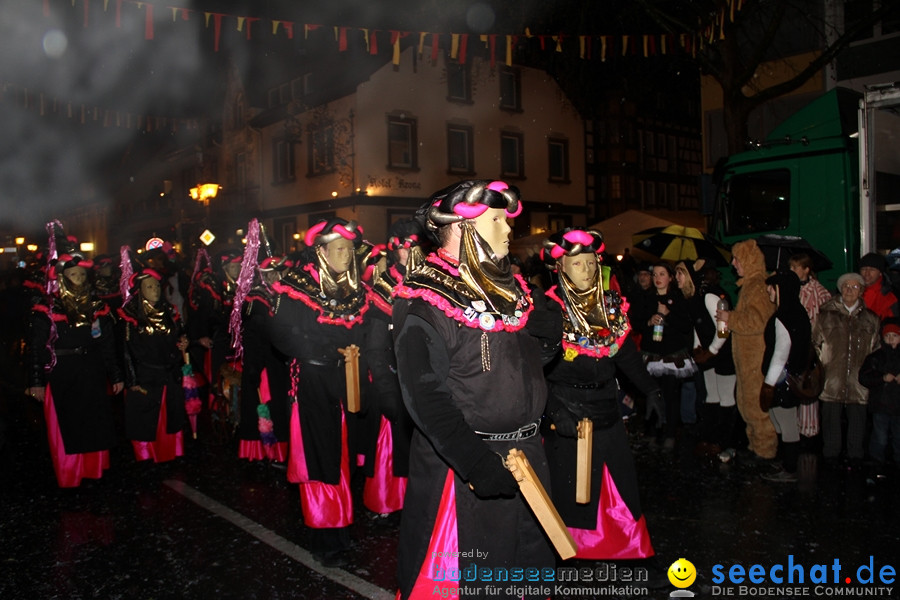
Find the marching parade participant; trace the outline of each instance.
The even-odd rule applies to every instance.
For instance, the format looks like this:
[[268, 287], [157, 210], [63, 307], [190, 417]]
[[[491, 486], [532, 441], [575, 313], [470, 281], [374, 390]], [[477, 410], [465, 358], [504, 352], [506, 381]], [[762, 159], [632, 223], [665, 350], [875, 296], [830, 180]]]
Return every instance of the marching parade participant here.
[[[658, 384], [648, 373], [630, 333], [631, 327], [627, 317], [628, 303], [616, 292], [605, 288], [600, 259], [604, 246], [600, 232], [570, 227], [554, 234], [545, 242], [541, 254], [546, 264], [558, 273], [558, 284], [546, 292], [552, 307], [562, 313], [562, 355], [553, 362], [548, 373], [549, 391], [547, 413], [551, 426], [544, 427], [545, 446], [550, 467], [554, 503], [578, 546], [577, 558], [604, 559], [641, 559], [654, 555], [641, 505], [634, 462], [619, 406], [617, 369], [649, 400], [660, 394]], [[592, 430], [590, 490], [589, 501], [583, 503], [576, 500], [576, 477], [577, 437], [585, 434], [583, 420], [588, 420]]]
[[109, 307], [94, 296], [87, 275], [93, 264], [64, 239], [58, 257], [56, 234], [61, 225], [55, 221], [47, 225], [50, 236], [47, 277], [47, 294], [44, 301], [35, 304], [32, 308], [29, 348], [28, 393], [44, 405], [49, 446], [58, 483], [62, 488], [79, 486], [83, 478], [100, 478], [109, 466], [109, 450], [116, 440], [112, 406], [108, 391], [108, 382], [112, 382], [112, 393], [119, 394], [124, 386], [116, 354], [114, 331], [115, 322]]
[[353, 506], [349, 484], [351, 463], [356, 467], [358, 415], [348, 412], [350, 401], [358, 401], [364, 392], [347, 384], [347, 361], [355, 368], [360, 383], [365, 383], [365, 362], [367, 291], [361, 280], [360, 257], [369, 246], [363, 242], [362, 230], [355, 222], [335, 218], [319, 222], [309, 229], [305, 240], [307, 248], [301, 261], [272, 286], [276, 294], [273, 318], [267, 321], [269, 338], [278, 350], [291, 358], [291, 389], [289, 481], [299, 484], [304, 524], [313, 529], [312, 552], [324, 566], [335, 567], [347, 564], [346, 551], [350, 544], [348, 527], [353, 521]]
[[[522, 450], [541, 481], [549, 482], [549, 470], [538, 429], [546, 401], [546, 388], [541, 365], [557, 352], [561, 336], [558, 317], [537, 308], [525, 280], [512, 274], [507, 256], [510, 227], [506, 221], [522, 212], [518, 191], [499, 181], [470, 180], [458, 183], [435, 193], [419, 211], [439, 247], [397, 287], [393, 315], [398, 372], [404, 402], [417, 428], [412, 437], [407, 493], [401, 521], [398, 566], [400, 598], [430, 598], [442, 574], [469, 566], [459, 554], [479, 556], [477, 568], [555, 567], [555, 556], [537, 520], [519, 492], [517, 481], [504, 464], [511, 448]], [[485, 581], [474, 581], [473, 587], [486, 586]]]

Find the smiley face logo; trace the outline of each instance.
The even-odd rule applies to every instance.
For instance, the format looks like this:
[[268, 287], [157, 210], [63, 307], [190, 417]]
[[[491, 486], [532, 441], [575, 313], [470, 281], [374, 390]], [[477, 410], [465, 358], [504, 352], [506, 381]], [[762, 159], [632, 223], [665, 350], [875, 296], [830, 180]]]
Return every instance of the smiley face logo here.
[[667, 572], [668, 578], [671, 584], [678, 588], [686, 588], [692, 585], [696, 578], [697, 572], [693, 564], [684, 558], [680, 558], [671, 564]]

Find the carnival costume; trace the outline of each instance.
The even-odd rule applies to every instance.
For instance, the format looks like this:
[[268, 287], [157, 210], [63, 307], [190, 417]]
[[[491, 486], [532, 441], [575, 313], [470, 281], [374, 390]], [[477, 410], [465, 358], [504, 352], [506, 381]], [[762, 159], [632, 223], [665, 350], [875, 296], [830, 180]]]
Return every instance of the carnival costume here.
[[[549, 394], [547, 413], [553, 426], [545, 422], [545, 446], [550, 467], [554, 503], [578, 546], [576, 558], [605, 560], [646, 558], [654, 554], [640, 502], [635, 466], [619, 407], [619, 392], [616, 377], [618, 368], [648, 400], [659, 394], [657, 383], [647, 372], [639, 352], [630, 335], [631, 328], [626, 313], [629, 305], [617, 292], [604, 289], [599, 256], [604, 247], [599, 232], [568, 228], [547, 240], [541, 254], [548, 266], [558, 271], [559, 283], [546, 292], [552, 307], [561, 312], [563, 325], [562, 354], [548, 370]], [[576, 502], [576, 463], [577, 457], [576, 424], [586, 417], [593, 423], [590, 502], [583, 504]], [[563, 256], [575, 256], [584, 253], [596, 253], [598, 264], [592, 287], [580, 290], [557, 264]]]
[[184, 334], [180, 317], [164, 297], [152, 303], [140, 291], [142, 281], [150, 277], [158, 282], [163, 278], [152, 269], [142, 269], [129, 277], [126, 286], [132, 292], [122, 295], [128, 299], [119, 310], [121, 334], [124, 346], [125, 384], [125, 435], [132, 442], [135, 458], [140, 461], [151, 459], [155, 462], [166, 462], [184, 454], [183, 429], [185, 425], [185, 399], [182, 387], [182, 353], [177, 345]]
[[[508, 217], [519, 214], [518, 192], [501, 182], [466, 181], [436, 193], [420, 211], [431, 229], [459, 222], [462, 228], [458, 260], [443, 249], [433, 253], [396, 288], [393, 317], [400, 384], [404, 402], [417, 427], [412, 437], [407, 493], [401, 522], [398, 568], [401, 598], [431, 598], [435, 585], [441, 585], [446, 576], [477, 563], [478, 569], [553, 567], [556, 560], [545, 536], [502, 461], [512, 447], [523, 451], [544, 485], [549, 484], [549, 472], [538, 430], [547, 395], [541, 365], [559, 349], [559, 323], [546, 310], [536, 311], [528, 286], [522, 278], [511, 274], [507, 258], [496, 260], [471, 221], [489, 208], [505, 208]], [[530, 334], [541, 326], [545, 331], [540, 340]], [[484, 580], [472, 582], [473, 587], [485, 587]]]
[[263, 459], [285, 464], [288, 456], [289, 427], [288, 398], [290, 376], [287, 357], [275, 349], [268, 337], [268, 321], [273, 318], [276, 295], [268, 280], [279, 277], [284, 268], [282, 257], [273, 256], [268, 239], [262, 226], [255, 218], [248, 226], [247, 243], [233, 306], [230, 327], [232, 334], [232, 345], [241, 364], [240, 418], [237, 431], [239, 442], [238, 457], [254, 461]]
[[217, 267], [215, 273], [209, 264], [201, 268], [200, 263], [206, 251], [201, 251], [198, 255], [188, 301], [189, 306], [188, 331], [192, 344], [203, 338], [209, 338], [211, 346], [203, 355], [203, 368], [205, 377], [209, 385], [208, 395], [211, 406], [220, 380], [220, 371], [230, 352], [230, 338], [228, 332], [228, 325], [237, 283], [226, 274], [224, 268], [226, 264], [240, 262], [242, 255], [233, 251], [219, 252], [215, 259]]
[[[107, 385], [108, 381], [119, 383], [123, 380], [115, 354], [114, 321], [109, 307], [95, 297], [89, 284], [73, 285], [63, 273], [72, 266], [90, 269], [92, 263], [73, 251], [61, 254], [47, 272], [48, 294], [44, 301], [33, 306], [29, 339], [29, 388], [44, 388], [44, 413], [47, 425], [49, 447], [59, 487], [78, 487], [83, 478], [100, 478], [109, 465], [109, 450], [115, 443], [114, 418]], [[58, 222], [49, 224], [51, 243], [49, 259], [57, 258], [54, 227]]]
[[[278, 350], [291, 358], [290, 432], [289, 481], [299, 484], [304, 524], [322, 532], [315, 544], [314, 552], [328, 563], [349, 546], [349, 539], [345, 528], [353, 522], [353, 509], [349, 482], [351, 457], [355, 460], [358, 416], [347, 411], [345, 360], [339, 350], [355, 344], [360, 350], [359, 374], [368, 372], [364, 361], [367, 324], [364, 317], [368, 309], [366, 288], [360, 280], [359, 256], [368, 246], [362, 242], [362, 231], [355, 222], [334, 219], [314, 225], [306, 236], [307, 250], [304, 259], [272, 286], [276, 293], [274, 315], [267, 323], [269, 338]], [[356, 253], [347, 271], [337, 274], [330, 269], [323, 246], [341, 238], [352, 241]]]
[[[417, 220], [398, 221], [392, 226], [387, 244], [372, 276], [369, 293], [370, 305], [370, 328], [367, 354], [373, 388], [373, 404], [367, 413], [366, 480], [363, 495], [364, 505], [373, 512], [383, 515], [402, 509], [408, 479], [409, 447], [414, 426], [404, 406], [398, 378], [391, 323], [395, 290], [408, 272], [415, 269], [424, 259], [421, 244], [425, 242], [426, 233]], [[408, 252], [406, 265], [398, 257], [401, 251]]]

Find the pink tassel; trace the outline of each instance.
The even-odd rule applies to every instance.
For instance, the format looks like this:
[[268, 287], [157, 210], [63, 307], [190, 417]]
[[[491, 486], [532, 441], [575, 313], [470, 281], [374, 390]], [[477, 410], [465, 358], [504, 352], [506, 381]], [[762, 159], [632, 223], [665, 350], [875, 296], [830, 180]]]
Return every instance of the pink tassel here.
[[123, 305], [127, 303], [130, 297], [130, 280], [133, 274], [133, 267], [130, 255], [130, 247], [124, 244], [120, 249], [120, 268], [121, 272], [120, 283], [120, 290], [123, 301]]
[[242, 305], [252, 284], [258, 265], [257, 259], [260, 242], [260, 226], [258, 221], [255, 217], [248, 225], [248, 230], [240, 274], [238, 278], [229, 323], [229, 330], [232, 335], [232, 346], [235, 351], [235, 360], [240, 360], [242, 353], [241, 325]]

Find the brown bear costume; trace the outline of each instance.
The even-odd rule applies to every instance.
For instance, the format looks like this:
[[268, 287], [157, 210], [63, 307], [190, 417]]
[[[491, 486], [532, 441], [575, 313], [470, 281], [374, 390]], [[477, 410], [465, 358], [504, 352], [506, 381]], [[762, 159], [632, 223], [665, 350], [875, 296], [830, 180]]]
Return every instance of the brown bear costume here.
[[737, 303], [728, 320], [728, 327], [732, 334], [733, 354], [737, 377], [736, 400], [739, 411], [746, 424], [746, 432], [749, 443], [748, 448], [761, 458], [770, 459], [776, 457], [777, 445], [777, 434], [767, 412], [761, 411], [759, 403], [761, 387], [763, 383], [762, 361], [765, 348], [764, 333], [766, 324], [777, 307], [770, 301], [766, 286], [766, 274], [764, 257], [755, 240], [750, 239], [735, 244], [731, 252], [743, 268], [743, 277], [736, 283], [741, 289]]

